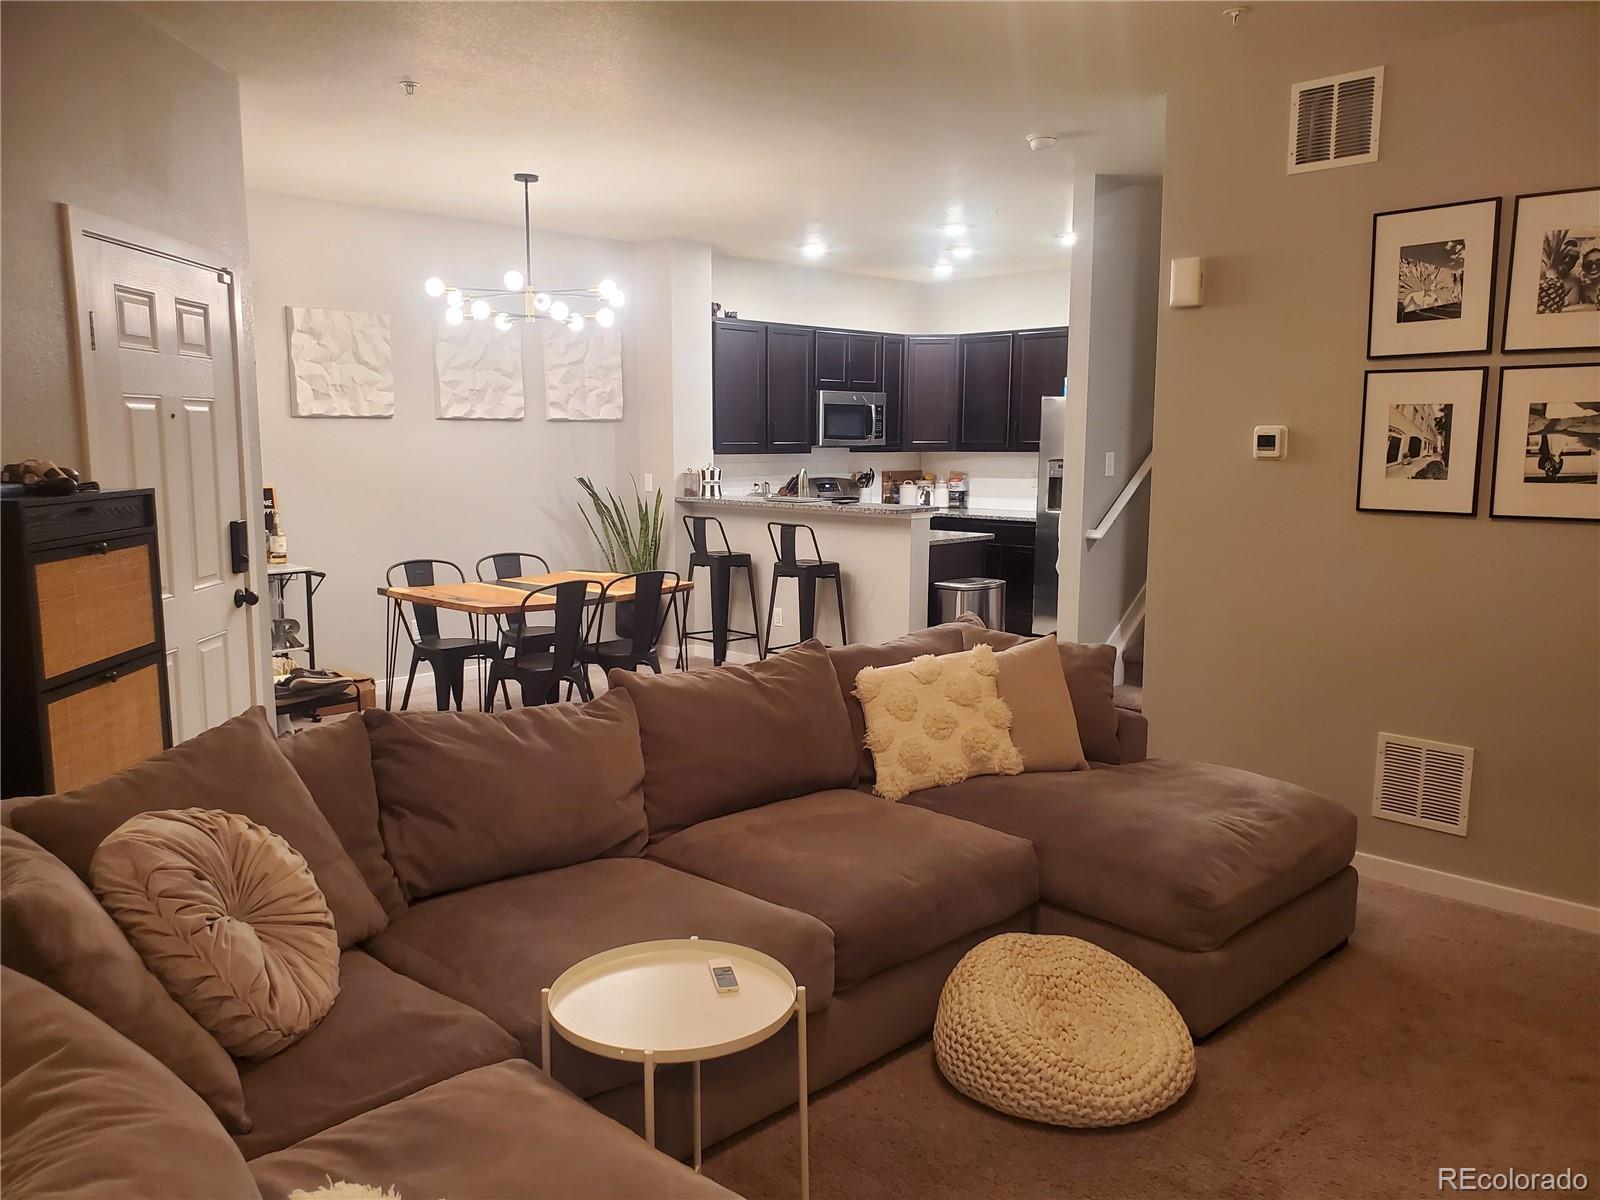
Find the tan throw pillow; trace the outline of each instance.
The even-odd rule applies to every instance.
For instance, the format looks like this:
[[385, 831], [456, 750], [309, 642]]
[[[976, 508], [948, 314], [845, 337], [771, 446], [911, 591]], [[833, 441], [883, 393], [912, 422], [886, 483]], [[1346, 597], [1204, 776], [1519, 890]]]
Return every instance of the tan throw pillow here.
[[230, 1052], [242, 1058], [267, 1058], [311, 1031], [330, 1009], [338, 993], [340, 948], [328, 904], [304, 858], [279, 836], [241, 816], [211, 810], [189, 809], [140, 814], [103, 839], [91, 863], [91, 881], [98, 896], [150, 969], [184, 1008]]
[[[1089, 761], [1116, 765], [1122, 762], [1113, 685], [1117, 651], [1111, 645], [1058, 642], [1063, 672], [1072, 697], [1082, 745]], [[999, 653], [1030, 639], [1004, 631], [986, 629], [977, 621], [962, 628], [965, 647], [969, 649], [978, 644], [989, 644]]]
[[966, 652], [938, 656], [924, 655], [898, 666], [864, 669], [857, 675], [855, 693], [866, 715], [866, 745], [874, 755], [876, 793], [894, 801], [925, 788], [954, 784], [977, 775], [1022, 773], [1023, 759], [1008, 734], [1013, 713], [997, 693], [998, 664], [993, 649], [985, 645]]
[[998, 666], [998, 694], [1012, 712], [1011, 739], [1021, 754], [1025, 771], [1068, 771], [1088, 768], [1071, 696], [1066, 681], [1055, 633], [1019, 644], [995, 655]]

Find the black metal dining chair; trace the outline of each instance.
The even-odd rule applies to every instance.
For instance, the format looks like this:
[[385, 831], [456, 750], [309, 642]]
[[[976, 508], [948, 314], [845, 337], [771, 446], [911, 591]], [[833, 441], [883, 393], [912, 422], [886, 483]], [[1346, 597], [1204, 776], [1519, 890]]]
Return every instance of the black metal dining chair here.
[[[671, 570], [657, 570], [619, 576], [605, 583], [596, 599], [588, 623], [588, 634], [579, 658], [583, 666], [599, 666], [605, 671], [616, 668], [632, 671], [647, 665], [657, 674], [662, 673], [657, 648], [668, 620], [678, 613], [677, 592], [682, 576]], [[603, 639], [604, 618], [608, 609], [613, 609], [617, 636]], [[613, 597], [631, 587], [633, 595], [613, 605]], [[678, 615], [678, 632], [681, 645], [682, 617]], [[670, 601], [663, 606], [664, 595]]]
[[586, 630], [585, 609], [588, 599], [588, 582], [583, 580], [571, 580], [528, 590], [523, 598], [521, 611], [508, 615], [508, 627], [512, 632], [524, 629], [530, 606], [541, 596], [555, 597], [554, 622], [548, 647], [532, 649], [526, 641], [512, 643], [515, 649], [505, 648], [490, 664], [486, 709], [493, 711], [495, 689], [514, 679], [519, 685], [524, 706], [540, 705], [558, 697], [559, 686], [566, 682], [569, 700], [574, 688], [583, 700], [592, 699], [593, 694], [585, 671], [578, 663]]
[[[511, 582], [523, 576], [550, 573], [549, 564], [541, 555], [525, 552], [503, 552], [484, 556], [475, 563], [475, 572], [480, 582]], [[502, 652], [509, 649], [547, 650], [551, 646], [553, 632], [550, 626], [523, 621], [519, 641], [513, 640], [508, 621], [497, 618], [498, 642]], [[510, 586], [524, 586], [512, 582]]]
[[[400, 605], [400, 622], [412, 646], [412, 657], [401, 705], [402, 710], [408, 706], [419, 663], [429, 662], [435, 682], [437, 708], [442, 711], [454, 706], [457, 711], [461, 711], [464, 688], [465, 663], [469, 659], [493, 659], [499, 653], [496, 642], [475, 636], [447, 637], [441, 635], [438, 608], [409, 602], [411, 613], [409, 620], [405, 613], [406, 604]], [[396, 572], [402, 572], [405, 586], [430, 586], [439, 582], [437, 568], [448, 568], [457, 582], [466, 583], [466, 577], [459, 565], [448, 560], [412, 559], [393, 564], [386, 573], [387, 586], [396, 588]]]

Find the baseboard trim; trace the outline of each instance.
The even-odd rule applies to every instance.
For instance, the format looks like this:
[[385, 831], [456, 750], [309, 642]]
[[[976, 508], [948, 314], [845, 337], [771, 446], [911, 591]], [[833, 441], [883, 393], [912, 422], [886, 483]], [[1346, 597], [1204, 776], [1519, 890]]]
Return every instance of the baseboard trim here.
[[1589, 932], [1600, 934], [1600, 908], [1580, 903], [1357, 851], [1353, 864], [1363, 877], [1411, 888], [1420, 891]]

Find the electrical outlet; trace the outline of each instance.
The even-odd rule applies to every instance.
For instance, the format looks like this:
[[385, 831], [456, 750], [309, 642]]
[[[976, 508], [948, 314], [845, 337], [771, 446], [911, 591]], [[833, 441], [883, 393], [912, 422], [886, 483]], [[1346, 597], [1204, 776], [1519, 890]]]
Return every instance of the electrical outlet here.
[[774, 627], [780, 628], [784, 627], [784, 610], [780, 607], [775, 607], [772, 611], [772, 618]]
[[1115, 474], [1115, 452], [1106, 452], [1104, 471], [1105, 477], [1113, 477]]
[[647, 472], [643, 474], [643, 490], [647, 493], [653, 492], [655, 489], [653, 473]]

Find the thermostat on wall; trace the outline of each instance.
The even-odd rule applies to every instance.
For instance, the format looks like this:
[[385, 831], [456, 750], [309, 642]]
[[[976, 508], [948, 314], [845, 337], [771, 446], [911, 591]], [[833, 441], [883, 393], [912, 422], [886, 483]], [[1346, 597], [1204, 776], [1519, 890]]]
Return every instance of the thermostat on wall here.
[[1252, 453], [1255, 459], [1282, 459], [1287, 457], [1287, 427], [1283, 425], [1261, 425], [1254, 428]]

